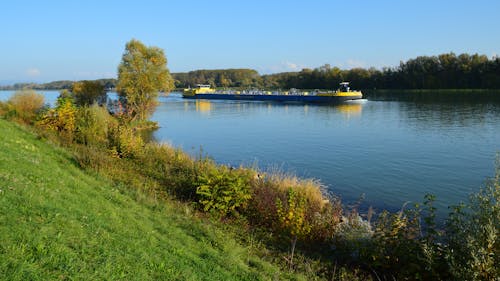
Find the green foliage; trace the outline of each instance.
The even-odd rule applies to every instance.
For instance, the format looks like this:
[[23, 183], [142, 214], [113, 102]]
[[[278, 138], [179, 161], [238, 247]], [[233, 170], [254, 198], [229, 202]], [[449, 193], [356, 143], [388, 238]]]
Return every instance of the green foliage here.
[[79, 107], [76, 112], [75, 119], [75, 141], [87, 145], [104, 146], [108, 146], [109, 135], [111, 130], [118, 126], [117, 121], [110, 115], [106, 109], [95, 104], [90, 106]]
[[118, 68], [118, 79], [117, 90], [118, 94], [123, 101], [125, 105], [127, 113], [132, 120], [136, 119], [145, 120], [156, 109], [158, 95], [159, 91], [169, 92], [173, 87], [173, 81], [170, 75], [168, 68], [166, 67], [167, 61], [163, 50], [156, 47], [148, 47], [137, 40], [131, 40], [126, 45], [125, 52], [122, 57], [122, 60]]
[[211, 211], [218, 213], [223, 216], [225, 216], [236, 212], [242, 208], [246, 207], [247, 203], [251, 197], [250, 187], [249, 183], [250, 181], [248, 172], [242, 169], [234, 170], [224, 166], [218, 167], [210, 167], [206, 173], [199, 174], [197, 179], [198, 185], [196, 192], [198, 197], [198, 201], [204, 211], [208, 212]]
[[205, 170], [204, 166], [212, 166], [216, 164], [205, 159], [201, 159], [196, 161], [180, 149], [171, 146], [167, 144], [160, 144], [152, 142], [144, 145], [143, 152], [137, 160], [138, 165], [134, 166], [139, 170], [141, 174], [150, 179], [154, 179], [158, 184], [161, 191], [172, 195], [179, 199], [189, 201], [194, 201], [196, 196], [196, 181], [197, 175], [201, 170]]
[[175, 88], [185, 88], [194, 86], [197, 84], [209, 84], [213, 87], [261, 87], [261, 78], [256, 70], [249, 69], [224, 69], [220, 70], [198, 70], [185, 73], [176, 73], [172, 74], [175, 81]]
[[362, 259], [384, 275], [394, 276], [401, 279], [424, 280], [430, 280], [445, 279], [449, 278], [447, 268], [444, 259], [444, 253], [439, 238], [440, 235], [436, 229], [435, 218], [435, 209], [432, 204], [435, 199], [433, 195], [425, 195], [424, 209], [417, 203], [414, 208], [403, 210], [396, 214], [390, 214], [385, 211], [379, 216], [371, 240], [364, 247], [360, 248], [360, 258]]
[[143, 152], [144, 142], [141, 136], [132, 128], [126, 124], [118, 124], [120, 125], [111, 127], [108, 134], [109, 144], [111, 151], [114, 155], [118, 157], [129, 158], [137, 158], [141, 156]]
[[44, 95], [39, 94], [32, 90], [22, 90], [14, 93], [3, 107], [5, 112], [3, 113], [6, 117], [10, 119], [14, 119], [28, 124], [33, 122], [37, 115], [41, 112], [45, 105], [44, 102]]
[[322, 88], [329, 89], [336, 88], [341, 81], [350, 81], [355, 87], [365, 89], [486, 89], [500, 89], [500, 57], [494, 57], [490, 59], [485, 55], [473, 54], [461, 54], [457, 56], [453, 52], [436, 56], [422, 56], [403, 62], [397, 67], [391, 68], [387, 67], [380, 70], [373, 68], [366, 69], [358, 68], [347, 70], [342, 70], [336, 67], [332, 67], [328, 64], [315, 69], [304, 69], [299, 72], [280, 73], [262, 76], [262, 86], [269, 88], [303, 88], [307, 89]]
[[500, 239], [500, 156], [497, 156], [496, 176], [485, 184], [478, 193], [471, 195], [468, 204], [462, 204], [452, 207], [452, 211], [446, 223], [446, 230], [447, 232], [446, 241], [448, 245], [447, 258], [452, 276], [457, 280], [498, 280], [500, 276]]
[[100, 105], [105, 104], [106, 100], [106, 91], [103, 85], [97, 81], [91, 81], [86, 80], [82, 81], [73, 83], [71, 91], [74, 96], [75, 104], [78, 106], [90, 106], [96, 103]]

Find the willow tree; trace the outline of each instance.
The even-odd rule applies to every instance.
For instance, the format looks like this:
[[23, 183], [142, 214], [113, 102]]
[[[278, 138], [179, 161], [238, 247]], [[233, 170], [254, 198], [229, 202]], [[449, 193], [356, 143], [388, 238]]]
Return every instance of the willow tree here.
[[124, 102], [126, 112], [132, 120], [145, 120], [152, 114], [158, 103], [158, 96], [160, 91], [168, 92], [173, 89], [173, 80], [167, 67], [167, 60], [163, 50], [157, 47], [148, 47], [137, 40], [133, 39], [126, 44], [125, 52], [122, 57], [122, 60], [118, 68], [118, 77], [117, 90], [120, 100]]

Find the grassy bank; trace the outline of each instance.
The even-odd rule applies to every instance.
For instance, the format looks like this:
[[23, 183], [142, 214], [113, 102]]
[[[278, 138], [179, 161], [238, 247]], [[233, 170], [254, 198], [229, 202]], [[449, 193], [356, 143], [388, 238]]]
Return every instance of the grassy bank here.
[[117, 185], [102, 177], [90, 175], [81, 170], [68, 152], [45, 142], [15, 125], [0, 119], [0, 276], [5, 280], [215, 280], [250, 280], [282, 278], [301, 278], [295, 275], [284, 274], [276, 267], [252, 254], [250, 250], [238, 244], [231, 236], [193, 216], [183, 205], [163, 200], [158, 202], [148, 196]]

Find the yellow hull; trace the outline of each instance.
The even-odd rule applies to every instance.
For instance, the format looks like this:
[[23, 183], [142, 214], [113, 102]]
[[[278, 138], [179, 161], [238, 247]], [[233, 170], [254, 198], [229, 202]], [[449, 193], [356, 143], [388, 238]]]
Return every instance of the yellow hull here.
[[215, 93], [215, 89], [207, 88], [201, 87], [203, 88], [195, 88], [183, 89], [185, 90], [183, 92], [185, 96], [193, 96], [199, 94], [204, 94]]
[[318, 93], [317, 96], [334, 96], [351, 97], [362, 97], [362, 92], [360, 91], [349, 91], [347, 92], [332, 92]]

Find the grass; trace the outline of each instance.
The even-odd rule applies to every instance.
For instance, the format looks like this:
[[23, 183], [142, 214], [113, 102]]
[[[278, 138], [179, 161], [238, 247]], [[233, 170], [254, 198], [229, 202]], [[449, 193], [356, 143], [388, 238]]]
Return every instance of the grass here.
[[231, 235], [193, 215], [186, 205], [169, 201], [156, 201], [149, 196], [112, 183], [108, 180], [82, 171], [68, 152], [44, 141], [16, 125], [0, 119], [0, 274], [3, 280], [242, 280], [305, 279], [300, 275], [282, 272], [279, 268], [253, 254], [250, 248], [240, 245]]

